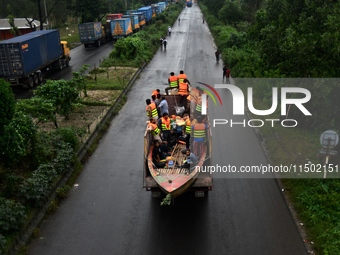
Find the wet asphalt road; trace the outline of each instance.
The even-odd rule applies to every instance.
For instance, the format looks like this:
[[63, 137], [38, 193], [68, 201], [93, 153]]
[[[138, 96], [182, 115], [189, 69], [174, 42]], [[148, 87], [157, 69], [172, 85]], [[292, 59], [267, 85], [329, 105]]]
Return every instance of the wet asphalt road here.
[[[179, 254], [278, 255], [298, 255], [307, 254], [304, 245], [279, 189], [274, 179], [245, 179], [229, 178], [225, 175], [216, 175], [213, 189], [206, 198], [193, 198], [190, 193], [175, 199], [175, 205], [167, 207], [160, 207], [160, 199], [151, 198], [151, 194], [142, 188], [143, 137], [145, 126], [145, 99], [150, 97], [151, 91], [156, 88], [164, 89], [169, 73], [184, 70], [192, 84], [199, 80], [210, 84], [220, 83], [222, 79], [222, 64], [215, 63], [214, 45], [206, 24], [202, 24], [202, 17], [199, 7], [185, 8], [181, 14], [181, 25], [174, 24], [171, 37], [167, 38], [168, 46], [166, 51], [159, 51], [145, 69], [128, 96], [128, 101], [113, 121], [107, 133], [101, 141], [97, 149], [85, 166], [77, 182], [79, 188], [74, 188], [55, 214], [41, 225], [41, 236], [31, 243], [29, 255], [70, 255], [163, 254], [175, 255]], [[254, 131], [249, 128], [231, 128], [220, 126], [212, 129], [213, 137], [213, 164], [226, 165], [258, 165], [267, 161]], [[223, 107], [209, 104], [210, 118], [231, 118], [231, 95], [225, 91], [219, 91], [223, 101]]]

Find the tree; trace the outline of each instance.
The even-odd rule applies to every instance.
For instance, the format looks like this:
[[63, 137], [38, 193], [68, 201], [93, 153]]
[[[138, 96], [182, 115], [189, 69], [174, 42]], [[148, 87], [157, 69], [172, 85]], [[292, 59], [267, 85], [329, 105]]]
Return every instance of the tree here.
[[0, 79], [0, 99], [1, 97], [0, 104], [0, 138], [5, 126], [9, 124], [12, 119], [13, 116], [15, 111], [15, 97], [11, 88], [11, 85], [3, 79]]
[[[79, 92], [76, 86], [72, 85], [71, 81], [61, 80], [53, 81], [49, 79], [45, 84], [39, 87], [34, 91], [35, 95], [46, 101], [51, 103], [53, 106], [53, 112], [55, 116], [55, 120], [57, 114], [64, 116], [65, 118], [69, 118], [69, 114], [73, 111], [75, 102], [79, 99]], [[58, 127], [58, 125], [55, 126]]]
[[81, 17], [82, 23], [88, 22], [99, 21], [100, 21], [100, 17], [108, 11], [109, 5], [107, 0], [76, 0], [76, 2], [73, 9], [76, 15]]

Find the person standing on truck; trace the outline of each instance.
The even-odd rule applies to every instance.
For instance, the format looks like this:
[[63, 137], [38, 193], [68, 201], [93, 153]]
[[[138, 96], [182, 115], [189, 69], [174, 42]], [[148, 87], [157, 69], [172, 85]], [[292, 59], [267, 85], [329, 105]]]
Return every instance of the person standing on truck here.
[[168, 104], [164, 96], [163, 96], [161, 101], [158, 107], [160, 112], [160, 116], [163, 116], [164, 112], [165, 113], [169, 114], [168, 105]]
[[184, 122], [185, 120], [185, 124], [183, 132], [186, 136], [185, 135], [186, 143], [186, 149], [189, 149], [190, 147], [191, 128], [191, 123], [190, 118], [188, 114], [184, 114], [183, 117]]
[[159, 106], [162, 100], [161, 98], [161, 94], [157, 94], [156, 97], [155, 103], [157, 107], [158, 117], [159, 119], [161, 117], [160, 112], [160, 110]]
[[169, 143], [171, 138], [171, 132], [170, 119], [168, 113], [164, 112], [162, 116], [158, 121], [158, 126], [159, 126], [161, 130], [162, 140], [167, 141], [169, 145]]
[[146, 99], [146, 105], [147, 103], [146, 110], [147, 115], [150, 119], [151, 117], [154, 118], [158, 118], [158, 114], [156, 104], [151, 102], [151, 100], [150, 99]]
[[190, 92], [188, 81], [187, 79], [184, 79], [183, 82], [181, 82], [179, 83], [178, 94], [182, 96], [181, 97], [180, 102], [181, 106], [186, 106], [186, 99]]
[[206, 130], [208, 126], [202, 122], [204, 121], [203, 120], [202, 116], [198, 116], [200, 117], [197, 117], [197, 122], [192, 126], [193, 138], [193, 152], [199, 159], [203, 153], [204, 146], [206, 135]]
[[178, 82], [178, 78], [179, 77], [175, 76], [174, 72], [171, 72], [170, 74], [170, 78], [169, 76], [168, 81], [169, 87], [165, 88], [165, 91], [168, 96], [168, 90], [170, 90], [178, 88], [179, 84]]

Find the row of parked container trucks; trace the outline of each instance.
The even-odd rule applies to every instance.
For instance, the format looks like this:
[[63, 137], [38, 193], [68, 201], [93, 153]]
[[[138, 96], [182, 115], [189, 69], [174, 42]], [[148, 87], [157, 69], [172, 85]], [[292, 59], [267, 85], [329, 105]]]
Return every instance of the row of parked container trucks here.
[[[43, 72], [54, 69], [61, 70], [69, 65], [71, 59], [70, 54], [70, 49], [65, 41], [60, 41], [60, 35], [58, 30], [40, 30], [0, 42], [0, 78], [3, 78], [13, 85], [21, 85], [25, 87], [32, 88], [42, 82], [43, 78]], [[101, 42], [125, 37], [137, 31], [145, 25], [151, 22], [152, 18], [166, 9], [167, 2], [160, 2], [157, 4], [143, 7], [136, 10], [130, 10], [124, 15], [120, 13], [116, 14], [108, 14], [106, 17], [106, 24], [102, 25], [102, 22], [94, 22], [79, 24], [79, 30], [80, 40], [86, 48], [90, 45], [100, 46]]]
[[150, 23], [152, 19], [167, 9], [168, 2], [158, 2], [157, 4], [153, 4], [150, 6], [145, 6], [140, 8], [136, 10], [128, 10], [125, 15], [121, 13], [109, 14], [106, 15], [106, 21], [105, 25], [100, 22], [90, 22], [79, 24], [78, 26], [80, 41], [86, 49], [90, 46], [95, 46], [99, 47], [103, 42], [107, 41], [114, 40], [125, 37], [134, 33], [144, 26]]

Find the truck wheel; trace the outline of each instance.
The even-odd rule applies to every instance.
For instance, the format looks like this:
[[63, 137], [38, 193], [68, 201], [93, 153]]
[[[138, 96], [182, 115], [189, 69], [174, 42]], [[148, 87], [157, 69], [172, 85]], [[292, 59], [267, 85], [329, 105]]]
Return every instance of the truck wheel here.
[[37, 72], [37, 76], [38, 78], [39, 84], [42, 83], [43, 79], [42, 72]]
[[39, 83], [39, 81], [37, 73], [36, 73], [33, 75], [33, 79], [34, 85], [38, 85]]
[[58, 69], [61, 70], [63, 69], [63, 63], [62, 59], [59, 59], [58, 64]]
[[84, 47], [87, 48], [88, 48], [88, 44], [84, 44]]
[[27, 83], [27, 84], [29, 88], [33, 88], [34, 87], [34, 83], [33, 78], [31, 75], [29, 78], [28, 76]]

